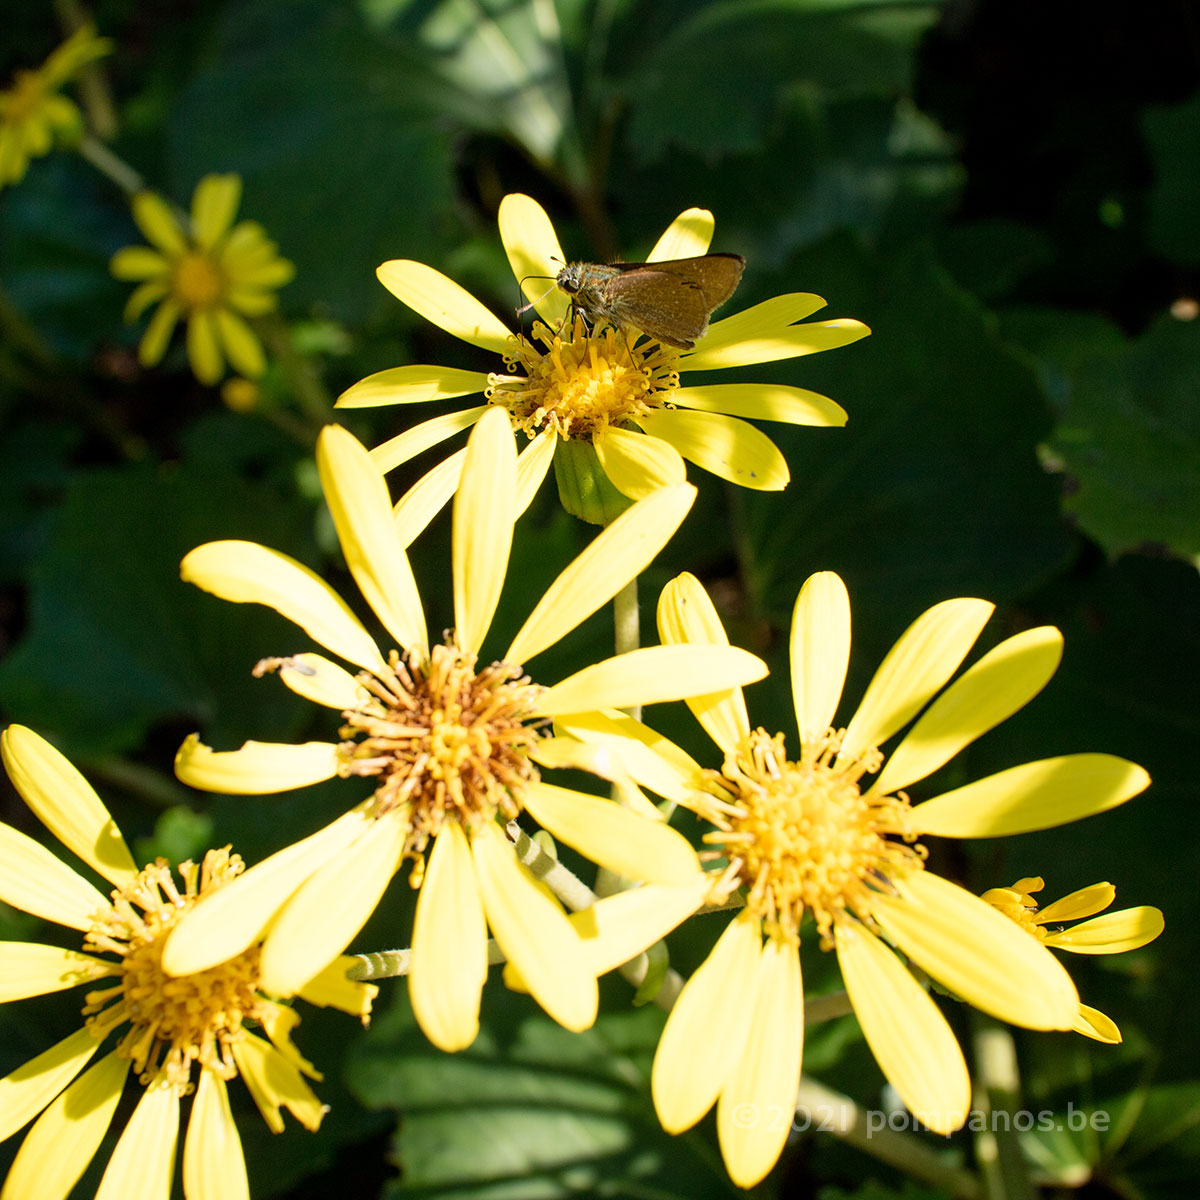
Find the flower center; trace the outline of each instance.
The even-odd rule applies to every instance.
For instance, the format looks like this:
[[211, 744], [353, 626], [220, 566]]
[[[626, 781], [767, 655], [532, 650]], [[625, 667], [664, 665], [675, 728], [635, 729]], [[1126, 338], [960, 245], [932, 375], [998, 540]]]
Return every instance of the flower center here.
[[813, 914], [823, 947], [831, 946], [834, 923], [852, 917], [871, 924], [871, 894], [887, 888], [892, 877], [922, 867], [925, 849], [895, 839], [913, 840], [908, 828], [909, 801], [904, 795], [872, 795], [860, 789], [862, 775], [878, 771], [883, 757], [874, 749], [849, 762], [836, 758], [842, 734], [831, 731], [805, 750], [799, 762], [787, 760], [782, 733], [772, 738], [759, 728], [711, 781], [716, 803], [710, 817], [720, 828], [704, 837], [729, 861], [721, 882], [727, 892], [744, 886], [747, 907], [762, 919], [768, 934], [798, 943], [800, 923], [806, 912]]
[[1017, 924], [1024, 930], [1042, 942], [1047, 938], [1047, 931], [1037, 918], [1038, 908], [1037, 900], [1030, 894], [1030, 890], [1040, 890], [1034, 887], [1024, 891], [1020, 884], [1032, 882], [1024, 879], [1012, 888], [993, 888], [982, 894], [981, 898]]
[[364, 672], [357, 677], [373, 698], [369, 704], [343, 713], [341, 752], [344, 776], [376, 776], [375, 815], [380, 816], [406, 805], [409, 830], [405, 851], [420, 866], [425, 848], [450, 818], [470, 829], [501, 814], [507, 821], [520, 814], [522, 790], [540, 776], [528, 754], [542, 735], [538, 727], [527, 723], [542, 688], [532, 683], [516, 665], [500, 662], [478, 669], [475, 657], [449, 643], [433, 647], [428, 664], [416, 665], [393, 652], [389, 680]]
[[191, 1091], [190, 1070], [194, 1061], [228, 1079], [237, 1074], [230, 1047], [242, 1036], [243, 1021], [259, 1018], [268, 1002], [257, 993], [259, 950], [257, 946], [218, 966], [199, 973], [177, 977], [165, 975], [160, 965], [167, 934], [201, 896], [229, 882], [244, 870], [243, 860], [226, 849], [207, 852], [200, 868], [188, 860], [177, 867], [186, 887], [181, 895], [167, 863], [161, 859], [143, 869], [133, 881], [113, 891], [113, 907], [96, 918], [83, 943], [86, 951], [114, 954], [120, 959], [109, 972], [119, 980], [111, 987], [87, 993], [83, 1011], [86, 1026], [98, 1040], [127, 1021], [131, 1025], [116, 1050], [132, 1061], [142, 1083], [147, 1083], [163, 1068], [169, 1085], [181, 1096]]
[[[592, 438], [610, 425], [621, 425], [647, 414], [666, 400], [665, 394], [678, 388], [677, 353], [650, 338], [636, 343], [627, 332], [608, 327], [598, 332], [589, 331], [581, 316], [576, 315], [565, 338], [540, 322], [534, 323], [531, 340], [521, 336], [514, 339], [514, 348], [504, 357], [508, 374], [491, 373], [485, 398], [508, 409], [514, 427], [524, 429], [530, 436], [546, 427], [561, 437]], [[536, 339], [546, 347], [544, 351], [533, 344]], [[525, 374], [511, 374], [520, 368]]]
[[47, 94], [48, 89], [40, 71], [17, 69], [14, 73], [12, 87], [5, 93], [0, 93], [0, 119], [6, 124], [14, 126], [27, 120], [42, 104]]
[[189, 250], [182, 255], [174, 265], [172, 281], [172, 294], [183, 307], [192, 310], [213, 308], [220, 302], [224, 291], [223, 278], [217, 266], [209, 256], [198, 250]]

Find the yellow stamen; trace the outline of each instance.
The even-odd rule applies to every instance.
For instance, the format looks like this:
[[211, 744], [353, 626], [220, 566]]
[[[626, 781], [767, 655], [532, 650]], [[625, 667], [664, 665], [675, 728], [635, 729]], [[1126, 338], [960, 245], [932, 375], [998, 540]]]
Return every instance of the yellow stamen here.
[[[515, 428], [524, 429], [530, 436], [547, 427], [562, 438], [591, 438], [610, 425], [622, 425], [663, 405], [679, 384], [677, 352], [651, 339], [637, 340], [637, 335], [609, 327], [593, 333], [578, 314], [563, 337], [538, 321], [532, 328], [532, 340], [523, 336], [513, 339], [513, 348], [505, 360], [509, 375], [492, 373], [485, 394], [489, 401], [507, 408]], [[533, 344], [536, 339], [547, 348], [543, 351]]]
[[725, 888], [745, 887], [747, 907], [762, 919], [766, 933], [797, 944], [803, 915], [812, 913], [823, 945], [831, 945], [833, 925], [841, 920], [856, 918], [871, 924], [871, 894], [890, 888], [892, 878], [922, 867], [925, 849], [908, 844], [908, 797], [870, 794], [859, 787], [864, 774], [877, 772], [883, 757], [874, 749], [850, 761], [838, 760], [841, 735], [832, 731], [805, 749], [799, 762], [787, 760], [782, 733], [773, 737], [758, 728], [710, 784], [713, 803], [706, 814], [719, 829], [704, 838], [730, 861], [723, 880]]
[[189, 311], [216, 307], [222, 300], [225, 288], [220, 270], [211, 257], [198, 250], [190, 250], [182, 255], [174, 265], [172, 276], [172, 293], [181, 306]]

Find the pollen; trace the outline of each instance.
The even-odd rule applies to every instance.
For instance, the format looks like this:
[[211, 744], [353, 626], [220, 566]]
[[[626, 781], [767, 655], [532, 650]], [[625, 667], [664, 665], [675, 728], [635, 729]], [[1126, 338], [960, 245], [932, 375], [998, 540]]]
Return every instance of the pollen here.
[[514, 426], [532, 435], [546, 428], [563, 438], [592, 438], [610, 425], [620, 426], [663, 405], [679, 384], [676, 352], [652, 339], [632, 340], [627, 332], [610, 327], [592, 332], [577, 314], [563, 337], [540, 322], [534, 323], [531, 338], [517, 337], [505, 361], [508, 374], [492, 373], [485, 394], [489, 401], [507, 408]]
[[802, 918], [811, 913], [823, 946], [831, 946], [833, 929], [840, 920], [856, 919], [872, 925], [871, 898], [899, 875], [922, 867], [925, 851], [906, 834], [910, 804], [904, 795], [877, 795], [862, 787], [863, 776], [878, 771], [883, 757], [874, 749], [848, 762], [837, 757], [842, 735], [832, 730], [806, 749], [799, 762], [787, 760], [782, 733], [772, 737], [759, 728], [710, 781], [713, 801], [710, 817], [719, 827], [704, 838], [729, 863], [721, 877], [727, 892], [744, 887], [746, 906], [761, 919], [768, 935], [798, 944]]
[[209, 256], [198, 250], [190, 250], [180, 256], [173, 268], [171, 286], [172, 294], [183, 308], [194, 311], [213, 308], [219, 305], [223, 298], [225, 287], [222, 275], [217, 265]]
[[259, 950], [255, 947], [222, 964], [199, 973], [176, 977], [166, 975], [160, 965], [167, 934], [200, 897], [228, 883], [245, 869], [241, 858], [225, 849], [207, 853], [200, 868], [190, 860], [177, 866], [184, 885], [181, 893], [168, 864], [161, 858], [112, 893], [112, 907], [97, 917], [84, 939], [85, 951], [117, 956], [110, 970], [112, 985], [87, 993], [83, 1012], [87, 1028], [98, 1040], [125, 1024], [129, 1026], [118, 1044], [117, 1053], [131, 1060], [143, 1085], [163, 1070], [167, 1084], [181, 1097], [192, 1090], [191, 1069], [195, 1062], [228, 1080], [236, 1074], [231, 1047], [243, 1034], [243, 1021], [258, 1020], [270, 1002], [257, 991]]
[[401, 810], [410, 828], [404, 853], [415, 862], [415, 881], [420, 881], [424, 850], [449, 819], [469, 830], [498, 816], [510, 821], [520, 813], [522, 791], [540, 775], [529, 754], [543, 734], [538, 723], [529, 720], [542, 687], [533, 684], [517, 665], [501, 662], [479, 667], [476, 658], [450, 642], [433, 647], [428, 663], [420, 666], [392, 651], [389, 679], [363, 671], [357, 678], [372, 696], [372, 703], [343, 713], [340, 750], [343, 775], [376, 778], [375, 817]]

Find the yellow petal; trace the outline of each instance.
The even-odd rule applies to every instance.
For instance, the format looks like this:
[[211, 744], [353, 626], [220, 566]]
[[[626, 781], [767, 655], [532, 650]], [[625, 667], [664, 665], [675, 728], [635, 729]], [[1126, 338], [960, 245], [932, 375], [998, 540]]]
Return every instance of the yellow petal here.
[[1165, 927], [1161, 910], [1151, 906], [1141, 906], [1105, 914], [1046, 937], [1044, 944], [1076, 953], [1091, 954], [1115, 954], [1139, 948], [1158, 937]]
[[381, 283], [399, 299], [419, 314], [452, 335], [470, 344], [502, 354], [506, 351], [513, 335], [491, 312], [462, 287], [431, 267], [411, 260], [392, 260], [382, 264], [375, 272]]
[[606, 747], [577, 740], [573, 737], [551, 737], [542, 739], [530, 752], [530, 758], [540, 766], [555, 770], [570, 769], [586, 771], [612, 783], [617, 789], [620, 801], [629, 810], [653, 821], [661, 820], [662, 816], [641, 790], [622, 764]]
[[499, 230], [509, 263], [527, 299], [533, 302], [535, 310], [548, 325], [557, 326], [565, 319], [570, 299], [554, 284], [554, 278], [565, 264], [565, 258], [552, 224], [541, 205], [525, 194], [511, 193], [502, 198], [498, 213]]
[[[135, 322], [152, 305], [167, 295], [169, 286], [161, 280], [156, 279], [142, 284], [134, 290], [127, 301], [123, 311], [123, 318], [128, 323]], [[171, 327], [166, 334], [168, 338], [173, 328], [175, 317], [171, 317]], [[149, 360], [155, 362], [161, 357], [161, 351], [157, 356]]]
[[839, 761], [849, 761], [870, 748], [877, 747], [915, 716], [958, 668], [994, 610], [994, 605], [982, 600], [963, 598], [943, 602], [927, 610], [901, 635], [876, 672], [844, 736]]
[[452, 1052], [467, 1048], [478, 1035], [480, 1000], [487, 973], [487, 929], [469, 843], [458, 821], [447, 821], [435, 839], [417, 900], [408, 983], [413, 1010], [422, 1031], [441, 1051]]
[[370, 671], [387, 673], [387, 665], [377, 646], [343, 600], [317, 574], [290, 557], [254, 543], [234, 540], [207, 543], [191, 551], [182, 561], [180, 577], [219, 597], [238, 603], [253, 602], [271, 607], [292, 621], [329, 650]]
[[199, 246], [208, 250], [231, 228], [241, 197], [242, 185], [240, 177], [235, 174], [208, 174], [200, 180], [193, 195], [191, 215], [194, 235]]
[[81, 1029], [16, 1069], [0, 1081], [0, 1141], [6, 1139], [28, 1122], [48, 1104], [82, 1069], [99, 1048], [100, 1043], [85, 1027]]
[[777, 1162], [791, 1129], [800, 1075], [803, 1045], [803, 997], [798, 947], [769, 938], [756, 968], [754, 1011], [743, 1051], [721, 1093], [717, 1111], [718, 1138], [730, 1177], [739, 1187], [750, 1188], [762, 1180]]
[[1123, 1040], [1119, 1029], [1113, 1021], [1104, 1013], [1081, 1003], [1078, 1017], [1073, 1027], [1073, 1031], [1105, 1044], [1120, 1044]]
[[554, 716], [613, 708], [624, 708], [685, 698], [719, 689], [732, 689], [765, 677], [768, 668], [759, 658], [737, 647], [679, 645], [651, 647], [635, 650], [587, 667], [551, 688], [536, 700], [537, 715]]
[[974, 895], [924, 869], [897, 882], [899, 897], [877, 894], [872, 898], [872, 912], [889, 936], [907, 956], [950, 991], [1000, 1020], [1033, 1029], [1070, 1029], [1080, 1004], [1075, 986], [1058, 960], [1017, 924]]
[[161, 1073], [147, 1086], [116, 1145], [95, 1195], [95, 1200], [159, 1200], [170, 1195], [179, 1125], [180, 1106], [178, 1097]]
[[[658, 631], [664, 644], [700, 644], [729, 646], [728, 637], [709, 596], [698, 580], [689, 573], [683, 573], [667, 584], [660, 596], [657, 611]], [[688, 706], [701, 725], [722, 751], [732, 755], [749, 735], [750, 730], [744, 695], [739, 687], [688, 698]]]
[[0, 945], [0, 1003], [60, 991], [116, 973], [112, 963], [72, 950], [34, 943], [3, 941]]
[[546, 476], [553, 461], [557, 438], [553, 431], [545, 430], [537, 435], [518, 455], [516, 494], [514, 505], [515, 518], [521, 516], [529, 506]]
[[228, 308], [221, 308], [214, 311], [214, 318], [217, 335], [225, 354], [235, 371], [249, 379], [256, 379], [265, 373], [267, 362], [263, 346], [257, 335], [243, 318]]
[[494, 406], [484, 405], [461, 410], [430, 419], [375, 447], [370, 453], [376, 468], [384, 475], [428, 449], [439, 444], [455, 434], [471, 427]]
[[696, 787], [702, 773], [699, 764], [682, 750], [647, 726], [622, 713], [614, 712], [571, 714], [556, 720], [555, 729], [610, 751], [639, 784], [676, 803], [684, 802]]
[[212, 386], [219, 381], [224, 372], [224, 358], [218, 338], [216, 323], [212, 313], [206, 310], [193, 310], [187, 318], [186, 341], [188, 359], [199, 382]]
[[379, 990], [375, 985], [355, 981], [347, 978], [347, 972], [357, 961], [355, 957], [342, 955], [306, 983], [296, 994], [308, 1003], [320, 1007], [334, 1007], [351, 1015], [359, 1016], [366, 1023]]
[[462, 448], [444, 460], [424, 475], [402, 496], [393, 509], [393, 517], [401, 544], [406, 550], [446, 505], [458, 487], [466, 457], [466, 449]]
[[744, 909], [726, 928], [705, 961], [683, 987], [668, 1018], [657, 1048], [652, 1070], [652, 1091], [655, 1107], [665, 1131], [677, 1134], [691, 1127], [710, 1109], [733, 1073], [743, 1053], [754, 1013], [759, 961], [762, 953], [759, 921]]
[[188, 248], [177, 218], [162, 197], [150, 191], [141, 191], [132, 198], [131, 209], [135, 222], [149, 241], [170, 259], [178, 258]]
[[202, 1068], [192, 1105], [185, 1142], [183, 1160], [183, 1185], [187, 1200], [249, 1200], [250, 1194], [242, 1145], [230, 1107], [225, 1081], [208, 1068]]
[[698, 349], [685, 362], [690, 364], [700, 351], [718, 350], [778, 335], [825, 306], [826, 302], [822, 297], [809, 293], [790, 293], [771, 298], [756, 305], [713, 322]]
[[475, 869], [488, 924], [502, 950], [546, 1012], [567, 1029], [578, 1032], [590, 1027], [595, 1019], [598, 1003], [596, 981], [581, 941], [559, 906], [516, 858], [511, 844], [495, 824], [484, 822], [472, 833], [471, 846]]
[[110, 882], [117, 885], [130, 881], [137, 873], [137, 868], [116, 824], [97, 794], [73, 765], [47, 741], [26, 727], [14, 724], [0, 735], [0, 750], [5, 768], [17, 791], [46, 827], [68, 848]]
[[[871, 330], [860, 321], [846, 318], [792, 325], [775, 324], [759, 333], [755, 327], [766, 322], [746, 321], [746, 332], [741, 332], [741, 327], [730, 327], [728, 323], [756, 313], [754, 308], [712, 324], [705, 337], [698, 342], [696, 350], [680, 357], [680, 371], [708, 370], [778, 361], [837, 348], [850, 344], [868, 335]], [[796, 296], [797, 308], [802, 307], [803, 296]], [[776, 301], [785, 301], [791, 297], [776, 297]]]
[[248, 741], [237, 751], [214, 751], [200, 741], [197, 734], [190, 734], [180, 748], [175, 757], [175, 773], [182, 782], [199, 789], [229, 794], [269, 794], [321, 782], [337, 775], [340, 762], [335, 744], [324, 742], [310, 742], [298, 745], [254, 742]]
[[701, 874], [688, 885], [678, 886], [651, 884], [618, 892], [600, 899], [588, 908], [572, 914], [570, 920], [583, 942], [591, 969], [598, 977], [629, 961], [663, 938], [696, 911], [702, 905], [709, 881]]
[[131, 1061], [112, 1052], [76, 1080], [50, 1103], [24, 1139], [4, 1183], [3, 1200], [45, 1200], [67, 1196], [92, 1161], [109, 1127], [121, 1096]]
[[558, 840], [572, 847], [590, 860], [626, 879], [682, 886], [694, 879], [700, 869], [699, 861], [687, 839], [666, 824], [649, 820], [622, 807], [613, 801], [544, 783], [535, 783], [525, 789], [524, 802], [527, 811]]
[[713, 215], [709, 210], [693, 207], [679, 214], [660, 238], [645, 260], [650, 263], [706, 255], [711, 244], [715, 223]]
[[455, 622], [458, 646], [470, 653], [478, 652], [490, 626], [504, 583], [515, 521], [516, 455], [510, 423], [502, 410], [494, 408], [480, 419], [469, 439], [466, 458], [454, 505], [452, 554]]
[[[1043, 925], [1063, 921], [1073, 921], [1092, 916], [1107, 909], [1115, 900], [1116, 890], [1112, 883], [1102, 882], [1079, 889], [1039, 909], [1036, 919], [1038, 924]], [[1039, 891], [1045, 886], [1042, 877], [1025, 877], [1013, 885], [1013, 891], [1019, 894]]]
[[609, 426], [593, 438], [593, 445], [603, 471], [613, 485], [623, 494], [635, 500], [649, 495], [660, 488], [673, 486], [686, 481], [686, 468], [678, 452], [664, 441], [614, 426]]
[[631, 579], [640, 574], [676, 531], [695, 499], [696, 489], [687, 483], [663, 489], [634, 504], [605, 528], [551, 584], [503, 656], [509, 662], [524, 663], [562, 638], [615, 595]]
[[326, 1110], [302, 1076], [297, 1065], [273, 1046], [259, 1037], [244, 1031], [244, 1035], [233, 1043], [232, 1052], [240, 1075], [271, 1131], [279, 1134], [285, 1127], [279, 1107], [284, 1106], [310, 1131], [317, 1131]]
[[276, 668], [276, 674], [289, 689], [312, 702], [340, 711], [364, 707], [372, 701], [371, 693], [351, 674], [333, 662], [314, 652], [286, 657]]
[[173, 299], [167, 297], [152, 316], [138, 347], [138, 360], [143, 367], [151, 367], [160, 362], [164, 355], [180, 315], [180, 308]]
[[316, 458], [324, 493], [349, 568], [363, 596], [401, 648], [423, 659], [428, 654], [428, 646], [424, 615], [412, 571], [392, 516], [392, 506], [386, 483], [363, 446], [341, 425], [327, 425], [319, 435]]
[[1061, 659], [1062, 637], [1056, 628], [1043, 627], [1027, 630], [997, 645], [935, 699], [888, 759], [871, 790], [884, 794], [895, 792], [933, 773], [971, 742], [1012, 715], [1032, 699], [1052, 677]]
[[314, 872], [361, 836], [370, 822], [363, 812], [369, 801], [316, 833], [258, 863], [233, 882], [205, 896], [179, 922], [168, 936], [161, 962], [164, 972], [173, 975], [193, 974], [219, 964], [248, 948], [289, 898]]
[[789, 473], [786, 462], [774, 443], [755, 426], [723, 414], [683, 409], [671, 410], [663, 409], [632, 418], [646, 434], [667, 442], [683, 457], [722, 479], [756, 490], [782, 490], [788, 482]]
[[108, 900], [95, 888], [39, 843], [7, 825], [0, 823], [0, 900], [29, 913], [71, 928], [85, 931], [90, 928], [97, 913], [110, 907]]
[[843, 426], [847, 420], [846, 411], [826, 396], [805, 389], [773, 384], [728, 384], [679, 388], [670, 393], [670, 402], [679, 407], [702, 411], [721, 413], [740, 418], [778, 421], [801, 426]]
[[140, 281], [154, 279], [169, 271], [169, 266], [163, 255], [149, 247], [137, 245], [123, 248], [114, 254], [109, 265], [110, 273], [117, 279], [123, 281]]
[[1068, 823], [1116, 807], [1144, 790], [1150, 782], [1148, 774], [1139, 766], [1118, 757], [1102, 754], [1074, 754], [1024, 764], [979, 780], [915, 806], [912, 812], [912, 832], [952, 837], [993, 837], [1033, 831]]
[[421, 403], [458, 397], [482, 392], [488, 385], [488, 373], [430, 365], [409, 365], [377, 372], [353, 385], [338, 397], [335, 408], [356, 408], [398, 404]]
[[790, 638], [790, 667], [794, 708], [802, 746], [820, 738], [832, 727], [847, 673], [851, 640], [851, 617], [848, 593], [842, 580], [834, 572], [819, 572], [809, 577], [798, 595], [793, 613]]
[[359, 838], [329, 858], [301, 884], [270, 925], [262, 950], [260, 975], [264, 989], [275, 996], [292, 996], [346, 948], [372, 914], [398, 867], [408, 827], [402, 813], [395, 811], [371, 823]]
[[894, 953], [864, 927], [845, 922], [836, 927], [838, 961], [855, 1014], [877, 1063], [906, 1106], [922, 1124], [945, 1135], [962, 1126], [969, 1111], [971, 1095], [969, 1075], [962, 1051], [943, 1013]]

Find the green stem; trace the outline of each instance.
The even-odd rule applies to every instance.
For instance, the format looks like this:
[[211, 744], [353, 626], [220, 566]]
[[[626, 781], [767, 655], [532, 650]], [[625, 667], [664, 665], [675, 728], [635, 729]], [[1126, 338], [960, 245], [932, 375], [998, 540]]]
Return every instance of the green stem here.
[[944, 1149], [932, 1147], [910, 1134], [886, 1127], [874, 1129], [867, 1113], [847, 1097], [802, 1076], [796, 1104], [798, 1127], [831, 1133], [881, 1162], [888, 1163], [910, 1177], [930, 1184], [958, 1200], [985, 1200], [985, 1194], [974, 1173], [946, 1162]]
[[1034, 1200], [1037, 1194], [1021, 1151], [1019, 1135], [1009, 1120], [992, 1120], [992, 1113], [1004, 1113], [1006, 1117], [1020, 1109], [1020, 1079], [1015, 1046], [1010, 1029], [973, 1013], [974, 1072], [976, 1089], [974, 1105], [986, 1115], [975, 1134], [976, 1159], [981, 1165], [988, 1200]]
[[81, 156], [110, 180], [130, 198], [146, 188], [146, 182], [139, 173], [96, 137], [85, 133], [77, 148]]

